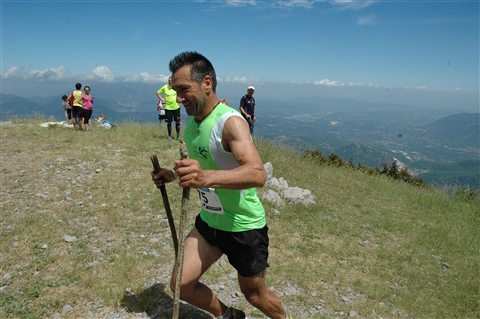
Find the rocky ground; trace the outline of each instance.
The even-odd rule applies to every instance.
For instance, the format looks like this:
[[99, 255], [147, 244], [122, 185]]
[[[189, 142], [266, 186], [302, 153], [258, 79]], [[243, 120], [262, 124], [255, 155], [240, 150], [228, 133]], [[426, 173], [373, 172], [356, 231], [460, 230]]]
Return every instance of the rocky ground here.
[[[157, 279], [152, 279], [152, 283], [146, 283], [147, 288], [138, 295], [133, 292], [130, 288], [126, 288], [125, 292], [125, 296], [122, 302], [124, 307], [116, 307], [106, 306], [93, 301], [81, 306], [84, 316], [81, 318], [127, 319], [169, 319], [172, 309], [173, 302], [171, 296], [166, 293], [167, 289], [164, 284], [159, 284]], [[291, 303], [285, 305], [287, 309], [293, 318], [323, 318], [327, 319], [342, 318], [362, 318], [354, 309], [347, 313], [332, 310], [325, 306], [325, 301], [319, 298], [318, 305], [310, 309], [305, 309], [298, 307]], [[220, 283], [213, 283], [209, 285], [219, 296], [221, 300], [228, 304], [234, 305], [242, 302], [243, 296], [239, 290], [236, 281], [236, 274], [233, 272], [228, 275], [229, 280], [224, 280]], [[182, 302], [180, 308], [180, 318], [190, 318], [207, 319], [213, 317], [208, 314], [195, 308], [188, 304]], [[286, 286], [279, 289], [272, 287], [280, 297], [285, 296], [300, 296], [306, 292], [300, 288], [287, 284]], [[366, 297], [355, 293], [351, 288], [347, 293], [341, 294], [334, 292], [337, 296], [339, 302], [347, 304]], [[56, 319], [65, 318], [70, 318], [69, 313], [75, 310], [71, 305], [65, 305], [61, 312], [56, 313], [51, 317]], [[250, 306], [247, 306], [244, 310], [249, 313], [248, 318], [268, 318]], [[143, 308], [145, 298], [150, 299], [151, 303], [148, 310]], [[397, 318], [408, 317], [399, 312]]]

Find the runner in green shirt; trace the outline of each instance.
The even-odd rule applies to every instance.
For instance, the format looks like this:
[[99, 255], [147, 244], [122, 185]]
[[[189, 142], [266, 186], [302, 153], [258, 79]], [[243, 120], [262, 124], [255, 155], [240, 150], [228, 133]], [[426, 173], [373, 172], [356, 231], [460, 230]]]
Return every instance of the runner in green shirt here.
[[180, 111], [180, 106], [177, 102], [177, 92], [172, 88], [171, 83], [171, 77], [169, 77], [168, 83], [161, 87], [156, 93], [157, 96], [162, 103], [165, 104], [165, 119], [167, 123], [168, 140], [172, 140], [172, 121], [174, 120], [176, 124], [176, 131], [178, 140], [182, 140], [182, 137], [180, 135], [181, 120]]

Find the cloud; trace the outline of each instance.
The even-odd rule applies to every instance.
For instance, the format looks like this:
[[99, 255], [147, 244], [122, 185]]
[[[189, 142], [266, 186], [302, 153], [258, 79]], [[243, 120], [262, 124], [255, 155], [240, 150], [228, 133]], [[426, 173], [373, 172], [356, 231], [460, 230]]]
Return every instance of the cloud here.
[[104, 66], [97, 66], [93, 71], [89, 72], [83, 76], [84, 79], [89, 80], [96, 80], [104, 82], [113, 82], [117, 80], [118, 81], [119, 80], [111, 71], [108, 67]]
[[340, 87], [347, 86], [351, 87], [358, 86], [362, 86], [362, 83], [349, 82], [347, 83], [339, 81], [336, 81], [327, 79], [323, 79], [323, 80], [314, 81], [313, 83], [316, 85], [319, 85], [331, 87]]
[[320, 85], [334, 87], [339, 86], [343, 86], [345, 85], [341, 82], [336, 81], [332, 81], [328, 79], [322, 79], [324, 80], [314, 81], [315, 86], [316, 85]]
[[[370, 83], [365, 84], [360, 82], [345, 82], [334, 80], [326, 79], [321, 80], [313, 81], [313, 84], [318, 86], [337, 87], [362, 87], [366, 88], [387, 89], [391, 89], [391, 86], [386, 86]], [[413, 90], [423, 91], [427, 90], [432, 91], [440, 91], [438, 90], [446, 91], [450, 90], [439, 88], [429, 88], [425, 86], [418, 86], [413, 88], [411, 87], [399, 87], [396, 89], [415, 89]], [[308, 83], [307, 81], [303, 83]], [[459, 90], [461, 89], [456, 89]]]
[[129, 82], [158, 83], [163, 83], [168, 81], [168, 75], [160, 75], [150, 74], [146, 72], [131, 76], [121, 76], [115, 75], [107, 66], [98, 66], [93, 70], [83, 75], [71, 76], [69, 71], [66, 67], [62, 66], [55, 68], [43, 70], [34, 70], [26, 72], [24, 67], [18, 67], [14, 66], [5, 71], [1, 76], [2, 79], [9, 80], [40, 81], [60, 81], [75, 78], [74, 80], [84, 80], [105, 82], [109, 83], [116, 82]]
[[[372, 83], [364, 84], [360, 82], [345, 82], [327, 79], [319, 80], [313, 82], [313, 84], [318, 86], [335, 87], [362, 87], [366, 88], [385, 89], [391, 89], [391, 86], [384, 86]], [[452, 90], [441, 88], [429, 88], [426, 86], [418, 86], [416, 87], [397, 87], [398, 90], [405, 90], [426, 91], [440, 91], [447, 92]], [[457, 88], [452, 91], [460, 91], [465, 89]], [[302, 84], [306, 84], [309, 82], [305, 82]], [[469, 91], [468, 89], [464, 91]]]
[[142, 73], [138, 75], [130, 76], [125, 77], [124, 82], [135, 82], [152, 83], [150, 84], [157, 83], [161, 83], [168, 82], [169, 75], [160, 75], [150, 74], [146, 72]]
[[315, 3], [322, 2], [326, 2], [326, 0], [282, 0], [274, 3], [276, 6], [281, 7], [287, 8], [296, 7], [300, 7], [304, 8], [309, 9], [313, 8]]
[[227, 77], [225, 78], [217, 77], [217, 81], [221, 82], [240, 83], [245, 83], [248, 81], [252, 82], [249, 79], [243, 76], [241, 77]]
[[361, 10], [370, 6], [379, 1], [377, 0], [331, 0], [330, 3], [334, 5], [336, 5], [342, 10]]
[[2, 74], [2, 78], [5, 79], [9, 79], [20, 78], [22, 77], [22, 73], [24, 69], [23, 67], [11, 67], [11, 68], [7, 70]]
[[59, 66], [61, 67], [45, 70], [33, 70], [29, 72], [31, 76], [45, 80], [51, 80], [56, 81], [66, 79], [69, 72], [68, 69], [63, 66]]
[[[327, 2], [329, 0], [278, 0], [274, 1], [265, 1], [270, 5], [274, 7], [281, 8], [288, 8], [299, 7], [307, 9], [310, 9], [314, 7], [315, 3], [323, 2]], [[261, 1], [251, 0], [228, 0], [224, 1], [225, 6], [238, 7], [243, 7], [248, 5], [255, 6], [263, 3]], [[197, 2], [203, 2], [202, 0]]]
[[225, 3], [227, 6], [240, 7], [248, 5], [256, 5], [257, 3], [257, 1], [253, 0], [226, 0]]
[[25, 79], [23, 80], [33, 79], [43, 81], [58, 81], [66, 79], [69, 72], [68, 69], [63, 66], [59, 66], [61, 67], [43, 70], [32, 70], [28, 72], [23, 72], [26, 70], [22, 67], [12, 67], [3, 73], [2, 76], [3, 79]]
[[361, 83], [349, 82], [345, 85], [352, 87], [358, 86], [362, 86], [363, 84], [360, 82]]

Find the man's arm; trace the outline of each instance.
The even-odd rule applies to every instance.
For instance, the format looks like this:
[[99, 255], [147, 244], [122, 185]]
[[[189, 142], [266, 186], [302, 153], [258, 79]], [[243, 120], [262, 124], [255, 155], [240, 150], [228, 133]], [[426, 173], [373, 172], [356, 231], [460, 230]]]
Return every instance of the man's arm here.
[[202, 170], [197, 160], [188, 159], [175, 161], [176, 171], [180, 178], [180, 186], [194, 188], [210, 187], [215, 188], [238, 189], [244, 189], [254, 187], [262, 187], [266, 181], [266, 173], [262, 161], [258, 152], [251, 139], [249, 128], [247, 124], [242, 118], [234, 116], [226, 121], [222, 134], [222, 145], [226, 151], [231, 152], [239, 166], [233, 169], [227, 170]]
[[81, 93], [81, 98], [80, 96], [79, 103], [83, 105], [85, 104], [85, 103], [84, 99], [85, 95], [84, 93]]
[[157, 98], [161, 100], [163, 104], [164, 102], [165, 104], [165, 100], [163, 96], [161, 95], [164, 94], [164, 87], [166, 86], [164, 86], [160, 88], [156, 93]]
[[240, 105], [239, 109], [242, 115], [246, 118], [250, 118], [250, 116], [246, 111], [243, 105]]
[[244, 118], [248, 119], [252, 117], [246, 112], [245, 106], [246, 102], [245, 96], [244, 95], [241, 99], [239, 109], [241, 113], [244, 117]]

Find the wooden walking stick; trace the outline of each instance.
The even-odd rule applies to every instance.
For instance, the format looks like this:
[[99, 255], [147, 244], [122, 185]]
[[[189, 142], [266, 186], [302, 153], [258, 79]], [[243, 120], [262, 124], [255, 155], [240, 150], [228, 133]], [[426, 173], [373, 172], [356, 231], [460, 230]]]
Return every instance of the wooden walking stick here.
[[[175, 265], [175, 284], [174, 301], [173, 314], [172, 319], [179, 319], [179, 309], [180, 295], [182, 275], [184, 254], [185, 238], [185, 227], [187, 215], [187, 209], [189, 198], [190, 188], [184, 186], [182, 196], [182, 207], [180, 219], [179, 232], [179, 243], [178, 252]], [[181, 141], [182, 146], [180, 150], [181, 158], [184, 159], [188, 158], [188, 153], [185, 142]]]
[[[175, 257], [177, 258], [178, 254], [178, 240], [175, 226], [173, 216], [171, 211], [167, 194], [165, 184], [163, 184], [160, 188], [164, 205], [166, 212], [167, 217], [172, 236], [175, 253]], [[153, 165], [154, 171], [154, 173], [158, 173], [161, 169], [158, 160], [157, 156], [155, 154], [151, 156], [151, 160]]]

